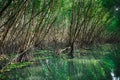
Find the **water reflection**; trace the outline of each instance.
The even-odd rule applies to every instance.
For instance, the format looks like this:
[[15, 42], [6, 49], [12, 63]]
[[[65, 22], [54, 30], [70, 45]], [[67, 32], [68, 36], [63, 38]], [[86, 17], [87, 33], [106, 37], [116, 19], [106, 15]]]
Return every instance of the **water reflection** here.
[[[48, 55], [45, 55], [49, 52], [44, 53], [44, 57], [42, 54], [41, 56], [42, 51], [39, 51], [36, 58], [36, 62], [32, 65], [29, 67], [28, 67], [21, 69], [16, 69], [12, 71], [5, 73], [7, 75], [7, 79], [5, 80], [120, 80], [120, 47], [115, 45], [102, 45], [100, 46], [96, 46], [92, 47], [92, 49], [88, 51], [84, 51], [85, 55], [81, 55], [81, 51], [80, 51], [77, 53], [75, 53], [75, 57], [74, 59], [70, 59], [62, 58], [54, 56], [49, 55], [49, 58]], [[43, 57], [45, 58], [40, 58]], [[83, 51], [82, 52], [83, 54]]]

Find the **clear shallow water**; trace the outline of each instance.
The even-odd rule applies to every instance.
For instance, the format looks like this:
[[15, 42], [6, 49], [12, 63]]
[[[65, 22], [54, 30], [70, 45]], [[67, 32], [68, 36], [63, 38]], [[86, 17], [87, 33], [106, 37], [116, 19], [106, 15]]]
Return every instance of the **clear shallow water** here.
[[37, 52], [33, 53], [34, 55], [34, 63], [27, 67], [20, 69], [15, 69], [11, 71], [4, 73], [6, 79], [3, 80], [119, 80], [120, 74], [120, 47], [117, 45], [102, 45], [100, 46], [96, 46], [92, 48], [89, 50], [77, 50], [77, 52], [75, 52], [75, 58], [73, 59], [67, 59], [65, 55], [61, 55], [60, 57], [56, 55], [52, 55], [53, 53], [52, 51], [48, 50], [40, 50]]

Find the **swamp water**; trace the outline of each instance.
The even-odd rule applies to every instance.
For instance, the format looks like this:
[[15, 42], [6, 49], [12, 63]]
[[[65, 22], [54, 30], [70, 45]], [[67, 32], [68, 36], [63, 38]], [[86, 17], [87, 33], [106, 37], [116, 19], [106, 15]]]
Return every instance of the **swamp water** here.
[[54, 52], [50, 50], [39, 50], [32, 55], [34, 55], [33, 62], [31, 62], [31, 65], [21, 68], [16, 68], [12, 70], [8, 71], [4, 73], [4, 79], [0, 79], [1, 80], [120, 80], [120, 46], [118, 45], [103, 45], [99, 46], [95, 46], [87, 50], [81, 50], [83, 49], [76, 50], [74, 54], [75, 58], [73, 59], [67, 59], [65, 54], [59, 56], [54, 54]]

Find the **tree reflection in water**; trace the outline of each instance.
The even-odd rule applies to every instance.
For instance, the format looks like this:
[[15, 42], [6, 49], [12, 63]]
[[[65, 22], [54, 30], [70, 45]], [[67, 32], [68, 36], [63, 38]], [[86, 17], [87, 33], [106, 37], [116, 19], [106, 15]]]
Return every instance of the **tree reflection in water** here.
[[[120, 48], [117, 44], [117, 46], [111, 45], [110, 47], [110, 44], [108, 48], [108, 46], [101, 46], [93, 47], [91, 51], [86, 52], [86, 55], [80, 55], [80, 52], [74, 54], [76, 55], [74, 59], [61, 58], [59, 57], [47, 55], [48, 51], [43, 51], [47, 53], [43, 53], [45, 54], [41, 55], [42, 50], [37, 53], [37, 57], [34, 59], [36, 60], [34, 64], [28, 67], [21, 69], [16, 69], [12, 71], [5, 73], [7, 76], [11, 76], [12, 77], [7, 77], [7, 80], [27, 80], [115, 80], [116, 77], [116, 80], [119, 80], [120, 74]], [[14, 72], [16, 75], [15, 77]], [[21, 77], [23, 77], [24, 75], [24, 78]], [[17, 73], [15, 73], [16, 71]], [[47, 56], [47, 59], [46, 57]], [[41, 58], [42, 57], [44, 58]], [[22, 73], [22, 76], [21, 75]]]

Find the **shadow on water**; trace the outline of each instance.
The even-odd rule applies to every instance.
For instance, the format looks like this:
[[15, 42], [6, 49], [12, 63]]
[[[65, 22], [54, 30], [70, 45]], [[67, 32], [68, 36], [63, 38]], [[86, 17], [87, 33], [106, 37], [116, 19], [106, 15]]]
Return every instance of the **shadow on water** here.
[[[119, 78], [120, 76], [120, 46], [118, 45], [102, 45], [98, 46], [95, 46], [90, 49], [91, 50], [85, 51], [83, 51], [79, 50], [79, 51], [75, 53], [75, 58], [73, 59], [69, 59], [65, 58], [64, 59], [65, 55], [60, 56], [62, 57], [57, 56], [53, 56], [51, 55], [54, 52], [47, 50], [39, 50], [39, 51], [34, 53], [35, 57], [35, 62], [31, 66], [20, 69], [15, 69], [11, 71], [4, 73], [6, 77], [6, 79], [4, 80], [120, 80]], [[82, 53], [84, 52], [85, 54], [86, 55], [81, 55], [81, 51]], [[50, 54], [47, 53], [52, 53]]]

